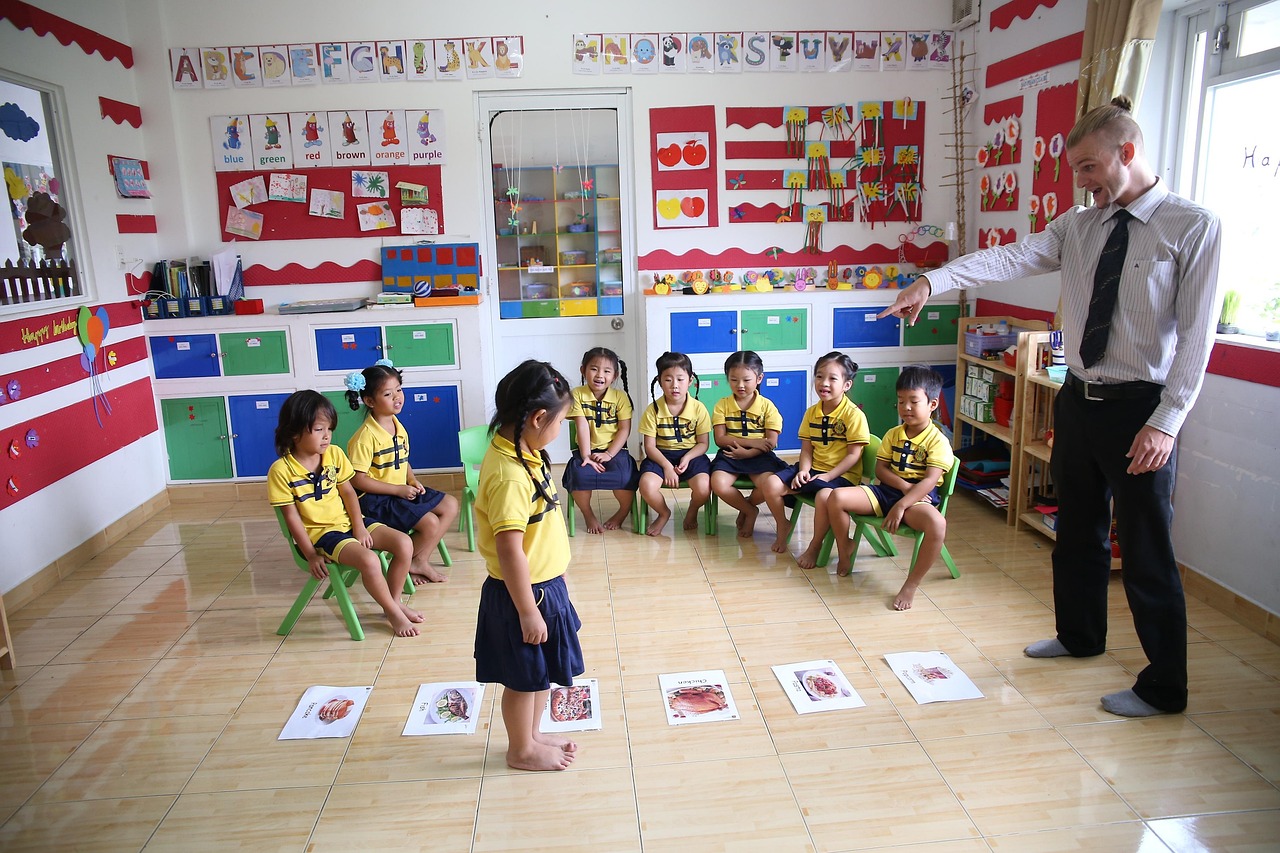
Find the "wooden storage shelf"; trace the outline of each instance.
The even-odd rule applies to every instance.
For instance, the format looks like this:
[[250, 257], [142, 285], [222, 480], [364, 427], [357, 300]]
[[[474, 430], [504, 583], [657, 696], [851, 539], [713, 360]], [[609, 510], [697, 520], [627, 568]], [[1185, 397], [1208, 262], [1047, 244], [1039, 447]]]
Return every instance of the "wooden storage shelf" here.
[[1018, 445], [1020, 450], [1013, 463], [1017, 470], [1020, 487], [1016, 493], [1015, 520], [1015, 527], [1024, 525], [1056, 542], [1056, 532], [1044, 524], [1043, 514], [1034, 509], [1036, 497], [1053, 495], [1053, 485], [1050, 463], [1052, 451], [1045, 439], [1046, 431], [1053, 429], [1053, 404], [1061, 383], [1052, 379], [1041, 366], [1049, 362], [1049, 332], [1032, 332], [1020, 336], [1019, 349], [1026, 348], [1026, 369], [1019, 375], [1019, 384], [1015, 393], [1019, 428]]
[[0, 596], [0, 669], [11, 670], [15, 668], [15, 660], [10, 631], [5, 611], [2, 596]]

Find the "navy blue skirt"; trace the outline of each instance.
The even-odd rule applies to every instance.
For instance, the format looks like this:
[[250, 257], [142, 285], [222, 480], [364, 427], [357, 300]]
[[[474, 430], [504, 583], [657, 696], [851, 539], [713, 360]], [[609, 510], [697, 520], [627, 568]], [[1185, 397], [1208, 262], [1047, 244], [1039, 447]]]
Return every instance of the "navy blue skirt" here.
[[362, 515], [372, 518], [404, 533], [409, 533], [422, 518], [442, 501], [445, 493], [428, 488], [411, 500], [393, 495], [366, 493], [359, 497]]
[[[685, 471], [679, 475], [679, 482], [685, 482], [689, 479], [699, 474], [709, 474], [711, 469], [710, 462], [705, 454], [692, 459]], [[653, 473], [661, 478], [663, 474], [662, 467], [646, 457], [641, 464], [639, 470], [640, 474]], [[687, 450], [658, 450], [674, 466], [678, 466]]]
[[476, 680], [485, 683], [499, 683], [512, 690], [531, 693], [549, 689], [551, 682], [564, 686], [572, 686], [574, 677], [581, 675], [585, 670], [581, 647], [577, 635], [581, 622], [570, 600], [563, 575], [532, 586], [533, 594], [548, 631], [547, 641], [538, 645], [525, 644], [518, 612], [503, 581], [488, 576], [482, 586], [474, 649], [476, 664]]
[[[795, 492], [799, 494], [814, 494], [823, 489], [853, 486], [858, 484], [843, 477], [839, 477], [832, 480], [811, 480]], [[794, 464], [776, 472], [777, 476], [783, 480], [787, 488], [791, 490], [791, 484], [799, 472], [799, 464]], [[815, 475], [825, 473], [814, 470]]]
[[566, 464], [561, 483], [567, 491], [625, 490], [635, 490], [638, 484], [639, 473], [633, 458], [625, 450], [605, 463], [605, 471], [598, 473], [593, 469], [582, 465], [582, 458], [575, 452]]
[[772, 451], [744, 459], [731, 458], [722, 450], [716, 456], [712, 466], [712, 471], [726, 471], [741, 476], [749, 476], [755, 474], [776, 472], [786, 467], [786, 463], [781, 460]]

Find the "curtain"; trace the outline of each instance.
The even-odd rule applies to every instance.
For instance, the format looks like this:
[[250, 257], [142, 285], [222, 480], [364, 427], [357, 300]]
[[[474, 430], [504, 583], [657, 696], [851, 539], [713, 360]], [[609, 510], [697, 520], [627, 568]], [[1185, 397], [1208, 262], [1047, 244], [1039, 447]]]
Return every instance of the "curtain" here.
[[1082, 117], [1089, 109], [1110, 102], [1111, 98], [1123, 94], [1132, 100], [1136, 111], [1153, 48], [1162, 6], [1161, 0], [1090, 0], [1087, 10], [1082, 52], [1082, 64], [1079, 79], [1077, 114]]

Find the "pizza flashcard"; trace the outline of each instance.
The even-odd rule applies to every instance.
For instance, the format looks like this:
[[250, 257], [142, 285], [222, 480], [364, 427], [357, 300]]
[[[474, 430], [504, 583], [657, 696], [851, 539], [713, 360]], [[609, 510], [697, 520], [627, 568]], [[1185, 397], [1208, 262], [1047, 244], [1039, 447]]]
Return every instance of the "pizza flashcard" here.
[[539, 728], [543, 733], [600, 730], [603, 726], [599, 695], [599, 683], [597, 679], [577, 679], [573, 686], [568, 687], [552, 684], [547, 703], [542, 712]]

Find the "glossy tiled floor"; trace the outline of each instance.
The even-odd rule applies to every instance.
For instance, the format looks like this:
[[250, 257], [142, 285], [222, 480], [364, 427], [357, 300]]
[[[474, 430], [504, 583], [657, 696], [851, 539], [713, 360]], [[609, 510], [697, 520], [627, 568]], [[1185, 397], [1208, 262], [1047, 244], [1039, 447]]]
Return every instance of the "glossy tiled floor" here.
[[[1128, 686], [1143, 661], [1118, 587], [1114, 590], [1111, 652], [1093, 660], [1036, 661], [1021, 656], [1026, 642], [1052, 635], [1047, 541], [1006, 528], [994, 512], [961, 496], [953, 506], [948, 545], [964, 575], [957, 581], [936, 570], [907, 614], [888, 609], [904, 575], [903, 561], [863, 554], [851, 579], [802, 570], [768, 551], [773, 526], [764, 519], [754, 540], [737, 540], [724, 510], [718, 538], [683, 532], [653, 540], [621, 532], [576, 538], [570, 579], [590, 675], [600, 679], [605, 728], [579, 737], [581, 756], [569, 772], [531, 775], [504, 766], [505, 733], [488, 692], [476, 736], [403, 739], [400, 733], [418, 683], [474, 676], [470, 649], [482, 566], [453, 533], [451, 583], [420, 589], [413, 602], [429, 614], [426, 636], [393, 640], [366, 594], [355, 593], [368, 639], [352, 643], [332, 604], [315, 599], [287, 640], [274, 633], [302, 582], [265, 504], [174, 505], [12, 617], [20, 669], [0, 674], [0, 850], [559, 850], [876, 850], [904, 847], [942, 851], [1276, 850], [1280, 831], [1280, 650], [1205, 604], [1190, 601], [1192, 696], [1187, 714], [1146, 720], [1119, 720], [1100, 710], [1099, 695]], [[376, 685], [352, 739], [278, 742], [278, 732], [304, 689], [312, 684]], [[723, 668], [743, 715], [740, 721], [676, 728], [665, 725], [657, 673]], [[868, 704], [862, 709], [797, 717], [770, 671], [770, 664], [834, 657]], [[917, 706], [884, 664], [886, 652], [943, 649], [974, 679], [985, 700]]]

